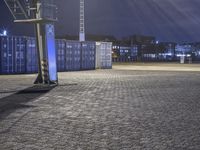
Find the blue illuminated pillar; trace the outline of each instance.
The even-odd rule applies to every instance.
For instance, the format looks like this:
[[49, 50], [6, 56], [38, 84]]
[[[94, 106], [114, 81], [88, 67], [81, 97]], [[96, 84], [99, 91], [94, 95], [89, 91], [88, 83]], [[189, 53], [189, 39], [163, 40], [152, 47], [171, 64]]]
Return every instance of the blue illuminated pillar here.
[[38, 56], [39, 60], [39, 69], [38, 76], [35, 82], [37, 85], [38, 83], [51, 84], [58, 83], [56, 55], [55, 42], [55, 36], [54, 23], [53, 23], [55, 20], [53, 14], [55, 7], [53, 3], [53, 0], [37, 0], [36, 4], [37, 6], [36, 18], [40, 20], [42, 20], [42, 22], [37, 23], [36, 27], [37, 35]]
[[58, 82], [57, 69], [56, 53], [55, 42], [55, 36], [54, 25], [52, 24], [38, 24], [37, 27], [37, 40], [38, 46], [39, 70], [38, 76], [35, 82], [35, 84], [41, 83], [48, 84], [53, 84]]
[[56, 55], [55, 40], [55, 36], [54, 25], [50, 24], [46, 24], [46, 48], [47, 54], [48, 66], [48, 70], [49, 78], [50, 82], [57, 82], [58, 78], [57, 76], [57, 72]]

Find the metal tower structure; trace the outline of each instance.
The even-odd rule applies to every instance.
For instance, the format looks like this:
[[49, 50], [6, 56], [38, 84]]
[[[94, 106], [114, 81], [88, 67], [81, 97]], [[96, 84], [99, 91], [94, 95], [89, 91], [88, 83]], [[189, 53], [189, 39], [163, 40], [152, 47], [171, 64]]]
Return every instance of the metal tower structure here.
[[35, 25], [36, 33], [37, 44], [38, 56], [38, 64], [39, 68], [38, 72], [38, 76], [34, 83], [37, 84], [50, 84], [57, 83], [58, 79], [57, 80], [56, 56], [55, 45], [55, 41], [54, 22], [57, 20], [56, 15], [56, 11], [57, 7], [54, 4], [54, 0], [4, 0], [4, 1], [9, 9], [14, 18], [14, 22], [25, 23], [32, 23]]
[[80, 26], [79, 37], [79, 41], [82, 41], [80, 42], [85, 41], [85, 17], [84, 19], [85, 15], [84, 8], [85, 10], [84, 6], [85, 8], [84, 0], [80, 0]]

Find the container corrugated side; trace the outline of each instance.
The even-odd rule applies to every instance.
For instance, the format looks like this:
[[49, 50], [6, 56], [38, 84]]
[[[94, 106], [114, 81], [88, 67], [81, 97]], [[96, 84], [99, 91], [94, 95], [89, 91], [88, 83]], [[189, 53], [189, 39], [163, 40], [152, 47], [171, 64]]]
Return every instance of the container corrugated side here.
[[1, 69], [0, 69], [2, 74], [11, 74], [15, 72], [14, 69], [15, 71], [14, 64], [14, 42], [13, 37], [0, 37], [1, 49]]
[[24, 37], [15, 36], [17, 37], [13, 37], [14, 41], [14, 55], [15, 55], [14, 59], [15, 73], [26, 73], [26, 38]]
[[95, 69], [95, 65], [96, 51], [96, 46], [95, 42], [82, 42], [81, 45], [81, 70], [91, 70]]
[[66, 41], [66, 71], [76, 71], [80, 70], [80, 57], [81, 49], [81, 45], [79, 41]]
[[66, 40], [61, 39], [57, 39], [56, 42], [56, 46], [57, 60], [57, 67], [58, 71], [65, 71], [66, 69], [65, 64], [66, 66]]
[[107, 69], [111, 69], [112, 67], [112, 43], [110, 42], [96, 42], [96, 68]]
[[38, 72], [38, 54], [37, 50], [36, 39], [32, 37], [26, 37], [26, 72], [29, 73], [34, 73]]

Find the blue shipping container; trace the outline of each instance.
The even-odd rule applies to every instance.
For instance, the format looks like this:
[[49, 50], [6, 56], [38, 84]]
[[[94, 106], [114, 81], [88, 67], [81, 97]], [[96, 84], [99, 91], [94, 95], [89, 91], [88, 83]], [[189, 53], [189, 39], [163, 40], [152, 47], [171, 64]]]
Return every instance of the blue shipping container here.
[[94, 42], [81, 42], [81, 70], [91, 70], [95, 69], [95, 64], [96, 52], [95, 54], [96, 50], [96, 43]]
[[24, 37], [13, 37], [14, 43], [14, 67], [15, 73], [25, 73], [26, 71], [26, 38]]
[[56, 40], [56, 44], [57, 58], [57, 67], [58, 71], [65, 71], [66, 57], [66, 40], [58, 39], [60, 40]]
[[3, 74], [11, 74], [15, 72], [14, 69], [15, 69], [14, 66], [14, 42], [13, 37], [5, 37], [1, 36], [0, 39], [0, 72]]
[[29, 73], [34, 73], [38, 72], [38, 54], [37, 50], [36, 39], [31, 37], [26, 37], [26, 72]]
[[80, 62], [81, 64], [80, 60], [81, 48], [81, 43], [77, 41], [66, 41], [66, 71], [76, 71], [80, 70], [80, 64], [81, 66]]

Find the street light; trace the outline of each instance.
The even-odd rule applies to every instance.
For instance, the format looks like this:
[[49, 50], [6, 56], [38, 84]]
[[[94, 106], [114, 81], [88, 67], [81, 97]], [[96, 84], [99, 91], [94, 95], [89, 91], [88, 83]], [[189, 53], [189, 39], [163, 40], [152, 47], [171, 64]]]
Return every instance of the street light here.
[[5, 30], [2, 31], [4, 32], [0, 33], [0, 36], [7, 36], [7, 31]]
[[7, 36], [7, 31], [5, 29], [3, 32], [3, 36]]
[[159, 41], [157, 39], [156, 44], [159, 44]]

